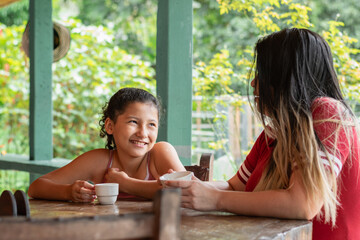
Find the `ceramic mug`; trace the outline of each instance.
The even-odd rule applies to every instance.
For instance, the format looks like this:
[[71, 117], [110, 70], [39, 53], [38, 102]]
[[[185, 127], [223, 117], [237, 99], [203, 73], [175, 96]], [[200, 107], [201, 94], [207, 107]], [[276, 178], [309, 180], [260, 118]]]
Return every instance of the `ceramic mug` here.
[[100, 204], [113, 204], [116, 202], [119, 191], [119, 184], [117, 183], [102, 183], [100, 184], [95, 184], [95, 191]]
[[194, 175], [193, 172], [189, 171], [180, 171], [178, 172], [169, 173], [162, 175], [159, 179], [164, 188], [165, 186], [165, 181], [169, 180], [184, 181], [189, 181], [191, 180], [193, 175]]

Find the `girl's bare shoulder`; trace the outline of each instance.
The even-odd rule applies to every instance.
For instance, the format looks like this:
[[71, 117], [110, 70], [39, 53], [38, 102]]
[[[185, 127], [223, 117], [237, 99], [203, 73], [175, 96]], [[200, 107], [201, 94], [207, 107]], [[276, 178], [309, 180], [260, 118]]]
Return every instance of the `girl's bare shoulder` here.
[[168, 151], [175, 151], [175, 149], [170, 143], [166, 142], [157, 142], [154, 146], [150, 152], [156, 154], [157, 152]]
[[107, 162], [109, 159], [110, 154], [110, 150], [106, 149], [95, 149], [86, 152], [80, 155], [73, 160], [73, 162], [88, 162], [86, 163], [92, 162], [96, 162], [100, 163], [103, 162]]
[[151, 164], [155, 168], [157, 173], [160, 175], [167, 173], [169, 169], [172, 169], [176, 171], [183, 171], [184, 169], [183, 165], [182, 165], [177, 153], [176, 149], [169, 143], [167, 142], [159, 142], [155, 144], [153, 148], [150, 152], [151, 156]]

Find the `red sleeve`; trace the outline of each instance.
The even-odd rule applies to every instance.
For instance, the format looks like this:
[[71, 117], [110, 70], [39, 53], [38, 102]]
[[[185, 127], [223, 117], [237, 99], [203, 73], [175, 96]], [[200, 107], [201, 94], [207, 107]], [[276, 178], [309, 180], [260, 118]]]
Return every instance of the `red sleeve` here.
[[342, 124], [341, 120], [351, 121], [351, 118], [347, 117], [348, 115], [345, 107], [341, 103], [334, 99], [328, 98], [319, 98], [314, 101], [312, 114], [313, 118], [314, 125], [314, 129], [317, 135], [325, 148], [327, 153], [319, 149], [318, 153], [323, 164], [330, 170], [330, 160], [334, 167], [334, 171], [338, 176], [349, 154], [349, 149], [350, 149], [348, 136], [345, 132], [345, 130]]
[[245, 184], [245, 186], [250, 176], [254, 170], [256, 166], [261, 153], [261, 146], [262, 148], [264, 141], [265, 143], [265, 133], [263, 130], [262, 132], [257, 139], [250, 152], [247, 156], [245, 160], [241, 165], [238, 171], [237, 170], [237, 175], [241, 182]]

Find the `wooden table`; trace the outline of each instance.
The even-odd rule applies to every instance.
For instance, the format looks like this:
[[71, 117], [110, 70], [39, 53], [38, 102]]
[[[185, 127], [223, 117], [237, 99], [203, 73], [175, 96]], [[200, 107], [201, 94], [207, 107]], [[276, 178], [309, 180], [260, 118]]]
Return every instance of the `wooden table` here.
[[[311, 239], [312, 235], [312, 223], [308, 221], [292, 220], [286, 220], [271, 218], [247, 217], [221, 212], [203, 212], [181, 208], [181, 228], [180, 233], [181, 239], [197, 239], [195, 240], [223, 239]], [[152, 202], [148, 201], [117, 201], [115, 205], [100, 205], [96, 202], [91, 204], [75, 203], [55, 201], [30, 200], [31, 218], [34, 219], [55, 218], [64, 219], [75, 217], [79, 217], [117, 215], [152, 211]]]

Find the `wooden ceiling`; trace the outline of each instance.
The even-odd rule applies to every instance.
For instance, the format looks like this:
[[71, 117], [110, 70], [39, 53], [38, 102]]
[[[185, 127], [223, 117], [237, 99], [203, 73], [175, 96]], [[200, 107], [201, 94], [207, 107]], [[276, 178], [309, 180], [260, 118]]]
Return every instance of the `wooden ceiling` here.
[[4, 7], [12, 3], [19, 1], [20, 0], [0, 0], [0, 8]]

